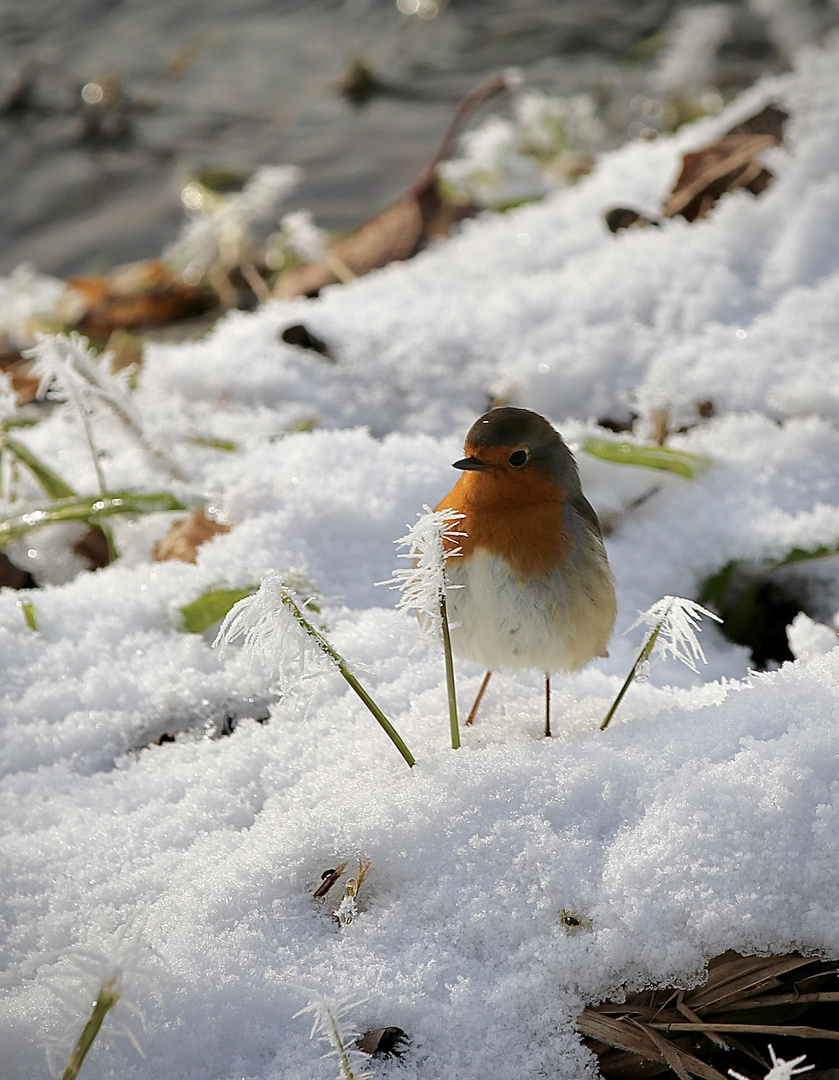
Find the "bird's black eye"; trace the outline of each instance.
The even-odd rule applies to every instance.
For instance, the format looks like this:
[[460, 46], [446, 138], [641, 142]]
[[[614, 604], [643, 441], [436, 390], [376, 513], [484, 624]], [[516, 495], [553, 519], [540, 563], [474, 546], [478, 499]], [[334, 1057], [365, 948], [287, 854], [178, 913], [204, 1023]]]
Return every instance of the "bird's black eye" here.
[[523, 466], [528, 461], [528, 451], [521, 449], [512, 453], [508, 459], [509, 463], [516, 468]]

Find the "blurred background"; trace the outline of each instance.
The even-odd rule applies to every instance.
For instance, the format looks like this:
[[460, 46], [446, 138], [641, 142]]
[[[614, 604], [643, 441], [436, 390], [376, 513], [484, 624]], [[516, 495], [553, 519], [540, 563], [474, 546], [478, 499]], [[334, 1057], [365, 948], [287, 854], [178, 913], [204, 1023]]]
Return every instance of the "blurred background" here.
[[[331, 231], [349, 230], [404, 190], [430, 158], [459, 100], [484, 77], [510, 66], [520, 69], [524, 87], [576, 102], [577, 113], [588, 119], [577, 140], [589, 154], [632, 138], [649, 138], [699, 111], [713, 111], [763, 72], [784, 70], [794, 49], [839, 23], [839, 6], [830, 0], [747, 0], [699, 5], [681, 0], [4, 0], [0, 13], [0, 275], [26, 260], [47, 274], [105, 273], [116, 264], [157, 256], [177, 239], [189, 207], [189, 183], [196, 179], [222, 193], [237, 189], [263, 164], [294, 164], [303, 174], [282, 209], [309, 208], [318, 224]], [[472, 123], [511, 107], [500, 98], [482, 106]]]

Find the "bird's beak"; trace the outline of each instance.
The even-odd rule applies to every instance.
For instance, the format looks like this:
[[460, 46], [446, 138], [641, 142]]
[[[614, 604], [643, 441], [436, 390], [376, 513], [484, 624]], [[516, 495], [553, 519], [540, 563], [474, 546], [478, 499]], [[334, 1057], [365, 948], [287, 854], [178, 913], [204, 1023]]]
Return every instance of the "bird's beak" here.
[[492, 466], [476, 458], [470, 456], [452, 463], [452, 467], [462, 470], [472, 470], [477, 471], [489, 469]]

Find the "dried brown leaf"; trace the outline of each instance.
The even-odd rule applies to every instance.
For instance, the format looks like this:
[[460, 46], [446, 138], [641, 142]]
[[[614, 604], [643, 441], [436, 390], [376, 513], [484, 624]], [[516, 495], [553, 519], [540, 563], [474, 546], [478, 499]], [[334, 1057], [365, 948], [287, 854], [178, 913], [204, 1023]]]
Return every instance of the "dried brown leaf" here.
[[[780, 143], [788, 113], [772, 103], [758, 113], [735, 127], [713, 143], [684, 155], [681, 173], [661, 212], [664, 218], [680, 215], [691, 221], [704, 217], [723, 193], [744, 187], [755, 195], [763, 191], [773, 176], [758, 160], [760, 153]], [[604, 217], [611, 232], [660, 223], [632, 209], [620, 207], [609, 210]]]
[[201, 314], [217, 302], [211, 291], [203, 287], [189, 285], [170, 271], [159, 259], [120, 266], [106, 277], [84, 276], [70, 277], [68, 283], [74, 293], [84, 299], [85, 308], [74, 325], [84, 333], [98, 340], [106, 340], [114, 330], [166, 324]]
[[313, 898], [319, 899], [325, 896], [341, 877], [347, 865], [347, 860], [335, 868], [325, 871], [322, 876], [322, 883], [313, 894]]
[[755, 1034], [779, 1036], [788, 1036], [839, 1041], [839, 1032], [824, 1028], [780, 1024], [776, 1025], [766, 1024], [741, 1024], [720, 1022], [696, 1023], [670, 1023], [651, 1023], [652, 1028], [680, 1033], [685, 1032], [749, 1034]]
[[156, 561], [180, 560], [189, 563], [196, 563], [198, 548], [208, 540], [217, 535], [229, 532], [231, 527], [208, 517], [204, 508], [199, 508], [186, 518], [180, 519], [173, 524], [168, 534], [152, 548], [152, 558]]
[[11, 383], [17, 399], [17, 405], [22, 406], [30, 403], [35, 399], [40, 380], [30, 374], [34, 362], [28, 359], [24, 359], [20, 351], [6, 346], [0, 346], [0, 371], [5, 372]]
[[[633, 1020], [625, 1021], [617, 1020], [586, 1010], [578, 1017], [577, 1028], [582, 1035], [630, 1052], [648, 1060], [659, 1062], [668, 1067], [672, 1066], [661, 1045], [662, 1037], [645, 1025]], [[705, 1080], [726, 1080], [721, 1074], [706, 1063], [671, 1044], [668, 1045], [668, 1055], [671, 1049], [678, 1049], [678, 1059], [682, 1069]], [[616, 1075], [610, 1069], [610, 1076]]]
[[385, 1057], [390, 1056], [401, 1057], [404, 1052], [401, 1048], [410, 1041], [404, 1031], [400, 1027], [390, 1026], [369, 1031], [360, 1036], [355, 1043], [355, 1048], [374, 1057]]
[[685, 995], [685, 1002], [698, 1014], [711, 1009], [718, 1010], [732, 1001], [762, 990], [778, 986], [777, 976], [782, 975], [813, 962], [811, 958], [806, 958], [796, 954], [780, 957], [743, 957], [736, 953], [729, 952], [709, 963], [707, 983]]
[[73, 552], [87, 561], [91, 570], [102, 569], [111, 562], [111, 552], [107, 538], [101, 528], [91, 525], [74, 544], [72, 548]]
[[758, 155], [778, 143], [773, 135], [751, 134], [725, 135], [712, 144], [684, 155], [682, 169], [672, 193], [663, 206], [663, 217], [683, 216], [691, 222], [706, 215], [722, 194], [743, 186], [757, 194], [766, 187], [772, 176], [758, 160]]
[[[352, 232], [332, 245], [330, 251], [357, 277], [393, 262], [411, 258], [434, 237], [448, 235], [455, 223], [473, 211], [471, 207], [453, 205], [442, 199], [437, 187], [436, 167], [451, 154], [462, 126], [469, 114], [482, 102], [508, 85], [507, 76], [499, 74], [483, 82], [466, 96], [458, 107], [435, 155], [422, 171], [413, 185], [402, 195]], [[303, 295], [314, 296], [325, 286], [338, 283], [340, 279], [329, 259], [283, 273], [274, 288], [274, 296], [281, 298]]]
[[680, 1080], [689, 1080], [688, 1074], [683, 1057], [675, 1045], [669, 1042], [661, 1036], [653, 1029], [645, 1026], [636, 1021], [629, 1022], [641, 1027], [658, 1049], [662, 1058], [676, 1074]]

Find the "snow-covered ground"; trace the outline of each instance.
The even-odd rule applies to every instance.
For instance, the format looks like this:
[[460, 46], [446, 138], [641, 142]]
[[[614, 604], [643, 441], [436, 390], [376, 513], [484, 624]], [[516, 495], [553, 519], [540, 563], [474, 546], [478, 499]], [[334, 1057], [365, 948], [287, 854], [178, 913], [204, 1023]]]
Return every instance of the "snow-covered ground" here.
[[[792, 640], [799, 660], [769, 673], [750, 673], [748, 653], [703, 623], [707, 666], [697, 675], [670, 660], [632, 688], [608, 730], [597, 728], [641, 644], [634, 618], [666, 593], [695, 598], [702, 580], [733, 559], [764, 559], [839, 541], [839, 43], [800, 55], [793, 75], [757, 86], [719, 118], [605, 156], [591, 177], [535, 206], [469, 223], [457, 237], [410, 261], [306, 300], [228, 316], [204, 341], [150, 348], [134, 399], [150, 435], [170, 451], [188, 480], [176, 484], [114, 424], [96, 430], [109, 489], [171, 490], [212, 503], [234, 527], [202, 547], [195, 565], [150, 560], [172, 516], [117, 522], [118, 562], [31, 593], [39, 630], [28, 628], [14, 591], [0, 593], [2, 701], [0, 844], [0, 1056], [4, 1080], [45, 1077], [44, 1042], [66, 1052], [88, 1014], [100, 964], [120, 963], [145, 1027], [124, 1000], [113, 1013], [134, 1031], [145, 1058], [125, 1038], [96, 1042], [82, 1073], [88, 1080], [312, 1080], [336, 1074], [298, 1013], [317, 993], [354, 1002], [346, 1018], [358, 1030], [397, 1025], [413, 1040], [403, 1059], [369, 1063], [374, 1075], [433, 1080], [597, 1076], [596, 1064], [574, 1031], [578, 1010], [627, 986], [697, 982], [707, 959], [732, 947], [750, 953], [797, 949], [839, 957], [839, 649], [827, 652], [839, 588], [830, 560], [812, 570], [808, 611], [823, 627], [799, 618]], [[635, 414], [642, 441], [659, 407], [690, 428], [668, 443], [712, 461], [694, 480], [579, 455], [584, 488], [609, 528], [607, 547], [618, 585], [619, 615], [610, 658], [555, 683], [555, 739], [542, 740], [540, 676], [497, 677], [461, 750], [449, 749], [443, 661], [379, 583], [397, 566], [393, 541], [450, 487], [463, 436], [491, 393], [546, 414], [577, 447], [602, 418]], [[411, 771], [337, 672], [286, 655], [284, 672], [179, 629], [180, 608], [213, 588], [254, 586], [270, 569], [307, 575], [320, 594], [323, 625], [418, 758]], [[656, 212], [673, 183], [683, 151], [707, 142], [773, 99], [792, 112], [785, 146], [765, 156], [776, 180], [762, 196], [727, 195], [706, 220], [609, 235], [601, 215], [615, 204]], [[68, 407], [17, 435], [80, 492], [97, 490], [82, 430]], [[312, 900], [324, 869], [370, 860], [351, 924], [332, 920], [343, 886]], [[54, 562], [59, 546], [44, 529], [12, 549], [18, 564]], [[282, 329], [300, 321], [330, 345], [336, 362], [281, 342]], [[459, 693], [467, 704], [483, 673], [459, 663]], [[570, 935], [559, 918], [565, 908], [592, 926]], [[213, 738], [226, 713], [240, 719], [231, 737]], [[710, 400], [715, 417], [700, 421], [696, 404]], [[233, 452], [206, 445], [210, 439], [235, 440]], [[302, 419], [315, 429], [283, 434]]]

